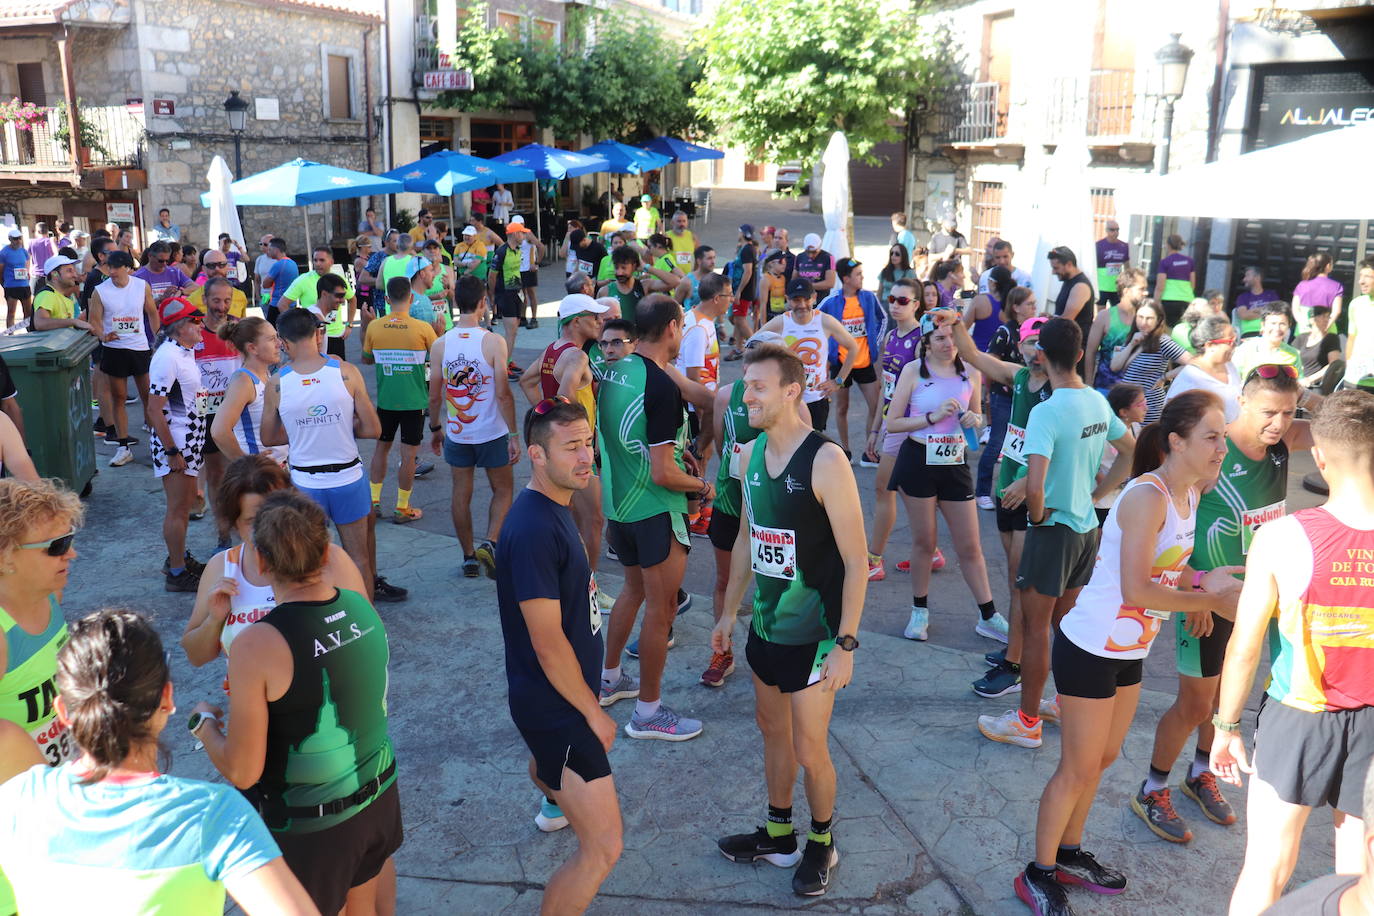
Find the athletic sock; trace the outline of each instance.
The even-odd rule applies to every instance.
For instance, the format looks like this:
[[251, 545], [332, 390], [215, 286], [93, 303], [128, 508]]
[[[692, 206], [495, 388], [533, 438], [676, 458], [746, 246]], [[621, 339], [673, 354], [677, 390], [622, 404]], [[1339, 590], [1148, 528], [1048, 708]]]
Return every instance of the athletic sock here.
[[1210, 771], [1210, 753], [1199, 747], [1195, 749], [1195, 755], [1194, 760], [1190, 768], [1189, 777], [1190, 780], [1195, 780], [1202, 774]]
[[994, 601], [990, 600], [989, 601], [978, 605], [979, 610], [982, 620], [986, 621], [992, 618], [996, 612]]
[[913, 608], [927, 609], [928, 605], [928, 596], [913, 596], [912, 601]]
[[811, 821], [811, 829], [808, 835], [808, 840], [814, 842], [829, 846], [833, 840], [831, 832], [831, 826], [833, 821], [833, 817], [824, 821], [818, 821], [813, 817]]
[[882, 554], [875, 554], [871, 552], [867, 552], [868, 562], [871, 564], [876, 564], [881, 562], [882, 558]]
[[1081, 844], [1061, 844], [1058, 848], [1056, 856], [1057, 862], [1062, 862], [1066, 860], [1072, 860], [1077, 857], [1081, 850]]
[[383, 487], [383, 483], [373, 483], [369, 481], [372, 502], [376, 503], [381, 501], [380, 499]]
[[636, 704], [635, 717], [644, 720], [652, 717], [657, 713], [661, 705], [661, 700], [655, 701], [636, 700]]
[[1018, 709], [1017, 713], [1022, 726], [1027, 729], [1032, 729], [1040, 723], [1040, 716], [1029, 717], [1022, 711]]
[[1028, 864], [1026, 871], [1028, 876], [1034, 877], [1046, 881], [1054, 881], [1057, 868], [1054, 866], [1042, 866], [1037, 863], [1033, 862]]
[[766, 829], [769, 836], [774, 838], [791, 835], [793, 831], [792, 816], [792, 806], [779, 807], [768, 804], [767, 809]]
[[1161, 770], [1151, 765], [1149, 768], [1147, 777], [1144, 782], [1142, 788], [1142, 794], [1147, 794], [1161, 790], [1166, 788], [1169, 775], [1168, 770]]
[[557, 803], [546, 795], [545, 794], [544, 799], [547, 804], [554, 807], [557, 807]]
[[186, 568], [185, 566], [180, 566], [178, 567], [173, 567], [169, 568], [168, 575], [171, 577], [176, 577], [185, 572]]
[[412, 490], [398, 489], [397, 505], [397, 509], [405, 509], [409, 508], [409, 504], [412, 493]]
[[621, 673], [621, 666], [616, 666], [615, 668], [602, 670], [602, 682], [608, 684], [614, 684], [620, 679]]

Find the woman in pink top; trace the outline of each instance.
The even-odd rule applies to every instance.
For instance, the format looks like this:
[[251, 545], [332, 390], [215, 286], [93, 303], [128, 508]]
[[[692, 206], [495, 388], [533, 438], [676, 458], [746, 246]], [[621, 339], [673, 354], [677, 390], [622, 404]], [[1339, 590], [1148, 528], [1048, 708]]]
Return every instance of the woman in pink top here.
[[1292, 298], [1292, 307], [1297, 323], [1297, 331], [1302, 334], [1310, 327], [1311, 309], [1318, 307], [1327, 307], [1331, 309], [1331, 323], [1335, 324], [1341, 313], [1344, 290], [1342, 284], [1330, 277], [1333, 266], [1332, 258], [1326, 252], [1318, 252], [1309, 256], [1301, 274], [1302, 279], [1295, 287]]

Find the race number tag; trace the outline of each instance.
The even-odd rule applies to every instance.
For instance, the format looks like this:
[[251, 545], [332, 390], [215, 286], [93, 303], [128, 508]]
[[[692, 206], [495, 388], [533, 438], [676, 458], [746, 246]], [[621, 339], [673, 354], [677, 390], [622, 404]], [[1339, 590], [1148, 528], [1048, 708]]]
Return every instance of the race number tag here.
[[797, 576], [796, 569], [796, 550], [795, 533], [789, 530], [750, 524], [751, 545], [751, 568], [756, 574], [778, 579], [795, 580]]
[[594, 277], [594, 272], [592, 262], [579, 259], [577, 262], [578, 270], [590, 277]]
[[1109, 275], [1114, 276], [1118, 276], [1121, 272], [1125, 264], [1117, 263], [1106, 265], [1106, 269]]
[[884, 401], [890, 401], [895, 390], [895, 385], [897, 381], [897, 375], [890, 371], [884, 369], [882, 373], [883, 389], [883, 395]]
[[[1167, 569], [1161, 572], [1158, 580], [1159, 584], [1171, 589], [1176, 589], [1180, 580], [1181, 570]], [[1172, 612], [1145, 608], [1144, 612], [1146, 616], [1162, 620], [1170, 618]]]
[[1008, 423], [1001, 454], [1013, 460], [1019, 464], [1025, 464], [1024, 449], [1026, 432], [1025, 428]]
[[729, 476], [737, 480], [741, 479], [740, 474], [740, 458], [742, 451], [742, 446], [739, 442], [732, 443], [728, 471]]
[[31, 731], [30, 735], [34, 739], [48, 764], [55, 767], [67, 761], [74, 760], [80, 756], [80, 751], [67, 728], [55, 717], [50, 721]]
[[597, 598], [598, 589], [594, 572], [589, 581], [589, 621], [592, 635], [596, 635], [601, 631], [602, 623], [602, 616]]
[[1248, 554], [1248, 549], [1258, 528], [1266, 523], [1282, 517], [1286, 514], [1286, 500], [1281, 500], [1273, 504], [1253, 510], [1243, 510], [1241, 514], [1241, 541], [1243, 554]]
[[940, 466], [964, 464], [965, 438], [961, 431], [949, 433], [928, 434], [926, 445], [926, 464], [930, 466]]
[[198, 393], [195, 398], [195, 409], [198, 416], [206, 417], [217, 412], [224, 398], [224, 394]]
[[115, 317], [113, 320], [113, 328], [116, 333], [121, 334], [128, 334], [142, 331], [142, 316], [135, 316], [133, 317]]
[[863, 317], [851, 319], [846, 319], [843, 323], [844, 328], [854, 339], [866, 338], [866, 324]]
[[15, 268], [12, 270], [13, 278], [17, 281], [28, 281], [30, 278], [28, 268]]
[[690, 268], [693, 256], [692, 252], [680, 251], [675, 252], [676, 263], [680, 266]]

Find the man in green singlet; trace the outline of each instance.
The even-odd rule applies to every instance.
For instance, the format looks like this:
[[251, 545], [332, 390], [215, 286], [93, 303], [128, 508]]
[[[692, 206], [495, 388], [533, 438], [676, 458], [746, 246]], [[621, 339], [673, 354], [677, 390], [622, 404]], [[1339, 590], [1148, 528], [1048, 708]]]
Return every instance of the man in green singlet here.
[[[733, 549], [730, 577], [720, 618], [711, 636], [714, 652], [731, 652], [733, 624], [752, 571], [756, 582], [746, 655], [754, 675], [757, 720], [763, 737], [768, 803], [767, 825], [753, 833], [724, 837], [717, 842], [722, 853], [734, 862], [766, 861], [783, 868], [800, 863], [792, 878], [793, 892], [807, 897], [825, 894], [838, 856], [831, 831], [837, 781], [828, 746], [828, 729], [836, 692], [850, 682], [867, 582], [867, 556], [863, 538], [836, 537], [836, 532], [863, 531], [862, 509], [852, 469], [841, 448], [811, 428], [798, 407], [807, 378], [800, 357], [781, 345], [762, 344], [745, 352], [744, 397], [749, 425], [761, 433], [739, 451], [740, 486], [748, 525], [740, 530]], [[812, 822], [805, 851], [800, 851], [792, 824], [792, 796], [799, 764], [805, 764], [805, 788]]]

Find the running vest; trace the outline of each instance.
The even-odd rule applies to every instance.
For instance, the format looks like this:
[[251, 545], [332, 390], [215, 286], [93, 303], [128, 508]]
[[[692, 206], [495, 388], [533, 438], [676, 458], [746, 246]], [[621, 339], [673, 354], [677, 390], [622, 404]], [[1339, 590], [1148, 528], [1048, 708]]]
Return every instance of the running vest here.
[[691, 290], [683, 303], [684, 310], [689, 310], [697, 306], [700, 302], [700, 278], [695, 271], [691, 271], [687, 277], [690, 283]]
[[233, 639], [243, 630], [262, 619], [274, 608], [276, 604], [272, 588], [268, 585], [256, 585], [249, 581], [242, 569], [242, 554], [244, 545], [240, 544], [229, 549], [224, 555], [224, 577], [236, 582], [237, 592], [230, 597], [230, 611], [225, 620], [220, 639], [221, 647], [225, 654], [229, 653]]
[[1052, 386], [1047, 379], [1038, 391], [1033, 391], [1030, 386], [1031, 369], [1022, 367], [1016, 373], [1011, 386], [1012, 398], [1011, 410], [1000, 454], [1004, 460], [1000, 462], [996, 493], [999, 501], [1008, 486], [1026, 474], [1028, 469], [1024, 449], [1026, 429], [1031, 411], [1035, 406], [1049, 398], [1052, 393]]
[[[956, 412], [929, 426], [908, 433], [909, 438], [924, 445], [927, 466], [944, 465], [963, 465], [966, 459], [966, 437]], [[956, 399], [964, 410], [968, 409], [972, 393], [972, 380], [964, 375], [945, 377], [932, 374], [928, 379], [917, 374], [905, 416], [917, 417], [934, 411], [951, 398]]]
[[686, 272], [691, 270], [694, 258], [694, 254], [697, 244], [696, 238], [691, 230], [685, 230], [680, 236], [672, 231], [666, 233], [670, 243], [670, 252], [677, 266], [681, 268]]
[[257, 454], [267, 449], [261, 443], [261, 420], [264, 400], [265, 384], [256, 374], [246, 368], [241, 367], [234, 373], [247, 376], [254, 388], [254, 399], [244, 406], [234, 426], [234, 436], [244, 454]]
[[1195, 549], [1190, 567], [1205, 571], [1228, 565], [1243, 566], [1255, 531], [1263, 524], [1286, 515], [1286, 498], [1289, 452], [1287, 445], [1281, 441], [1267, 448], [1266, 454], [1257, 461], [1250, 460], [1228, 436], [1227, 451], [1216, 485], [1201, 497], [1198, 506]]
[[[364, 474], [353, 431], [354, 401], [344, 382], [338, 358], [330, 357], [313, 374], [303, 375], [291, 365], [278, 372], [280, 391], [279, 413], [289, 441], [292, 482], [299, 487], [321, 489], [337, 487], [355, 482]], [[308, 468], [345, 465], [336, 469], [312, 472]]]
[[1282, 597], [1270, 632], [1277, 630], [1277, 652], [1271, 664], [1271, 680], [1267, 690], [1269, 697], [1288, 706], [1314, 713], [1374, 706], [1374, 593], [1368, 584], [1374, 573], [1374, 530], [1360, 530], [1344, 525], [1322, 506], [1298, 511], [1293, 516], [1311, 545], [1312, 569], [1310, 581], [1299, 597]]
[[823, 399], [825, 395], [818, 388], [827, 378], [827, 363], [829, 336], [823, 324], [823, 313], [813, 309], [811, 320], [805, 324], [798, 323], [793, 316], [793, 312], [789, 311], [782, 316], [782, 331], [785, 345], [801, 358], [806, 374], [806, 384], [803, 396], [804, 403], [812, 403]]
[[[706, 341], [704, 356], [704, 365], [700, 367], [700, 375], [699, 382], [705, 387], [713, 392], [717, 389], [719, 373], [719, 345], [714, 320], [693, 310], [685, 313], [683, 323], [683, 339], [690, 332], [694, 330], [703, 335]], [[688, 367], [683, 365], [680, 352], [676, 366], [686, 376]]]
[[987, 296], [991, 304], [991, 308], [988, 316], [975, 320], [969, 331], [976, 348], [981, 352], [986, 352], [988, 347], [1001, 324], [1001, 317], [1002, 303], [989, 292]]
[[744, 385], [742, 378], [731, 383], [731, 391], [728, 406], [722, 416], [722, 450], [716, 480], [716, 497], [712, 507], [714, 511], [737, 517], [741, 514], [741, 509], [739, 453], [742, 445], [752, 441], [759, 435], [759, 430], [749, 425], [747, 408], [743, 403]]
[[[490, 442], [509, 434], [510, 430], [496, 405], [494, 382], [496, 372], [483, 355], [482, 346], [488, 332], [480, 328], [457, 326], [443, 335], [444, 355], [442, 368], [446, 409], [445, 432], [447, 439], [455, 443], [475, 445]], [[465, 369], [470, 371], [460, 379]]]
[[1124, 323], [1121, 319], [1119, 306], [1110, 306], [1108, 324], [1100, 342], [1093, 385], [1097, 389], [1104, 392], [1108, 390], [1120, 380], [1125, 371], [1118, 373], [1111, 369], [1111, 359], [1127, 344], [1131, 336], [1131, 324]]
[[905, 365], [916, 357], [917, 347], [922, 335], [919, 323], [904, 335], [900, 334], [895, 324], [884, 340], [880, 363], [884, 409], [890, 403], [896, 384]]
[[[666, 489], [653, 482], [645, 405], [646, 384], [651, 373], [662, 378], [656, 380], [667, 386], [674, 385], [662, 369], [638, 354], [629, 355], [606, 367], [597, 395], [598, 439], [600, 443], [603, 507], [607, 519], [624, 523], [639, 521], [664, 513], [684, 514], [687, 510], [686, 493]], [[676, 434], [674, 441], [674, 458], [680, 468], [687, 440], [686, 414], [679, 401]]]
[[[561, 355], [569, 349], [579, 349], [575, 343], [561, 339], [555, 341], [546, 347], [540, 365], [540, 388], [543, 398], [550, 399], [559, 393], [559, 383], [554, 374], [554, 369]], [[574, 392], [574, 402], [581, 405], [586, 411], [594, 434], [596, 415], [595, 397], [592, 386], [589, 382]]]
[[231, 377], [241, 365], [243, 359], [231, 343], [223, 340], [208, 328], [204, 328], [202, 341], [194, 348], [196, 364], [201, 373], [201, 382], [205, 392], [204, 410], [202, 415], [208, 418], [217, 412], [227, 390]]
[[107, 279], [96, 288], [101, 300], [103, 311], [102, 316], [105, 334], [113, 332], [119, 336], [113, 340], [103, 340], [101, 344], [104, 348], [139, 350], [149, 350], [150, 346], [144, 331], [144, 311], [148, 286], [147, 282], [138, 277], [130, 276], [126, 285], [122, 288], [116, 285], [113, 279]]
[[[1060, 622], [1061, 633], [1081, 649], [1104, 658], [1117, 659], [1138, 659], [1148, 655], [1151, 643], [1160, 630], [1161, 620], [1169, 617], [1171, 612], [1126, 605], [1121, 593], [1120, 564], [1122, 531], [1115, 505], [1103, 525], [1091, 580], [1081, 591], [1077, 603]], [[1180, 516], [1167, 489], [1156, 475], [1149, 473], [1132, 480], [1124, 489], [1116, 505], [1135, 487], [1152, 486], [1165, 496], [1167, 508], [1164, 524], [1156, 536], [1151, 565], [1151, 580], [1170, 588], [1177, 588], [1182, 570], [1193, 553], [1196, 495], [1189, 493], [1190, 515], [1186, 518]]]
[[41, 633], [34, 635], [24, 631], [4, 609], [0, 607], [0, 625], [7, 647], [7, 666], [0, 680], [0, 718], [16, 723], [34, 738], [48, 763], [53, 766], [81, 755], [67, 731], [56, 718], [53, 701], [57, 695], [55, 681], [57, 653], [68, 639], [68, 630], [56, 599], [49, 598], [49, 623]]
[[[249, 791], [270, 830], [294, 834], [315, 833], [344, 822], [363, 810], [395, 781], [394, 751], [387, 731], [388, 639], [382, 621], [364, 595], [337, 589], [332, 600], [289, 602], [278, 606], [261, 621], [277, 629], [290, 648], [293, 660], [292, 682], [281, 698], [269, 702], [265, 761], [260, 781]], [[347, 798], [381, 777], [372, 795], [336, 814], [293, 818], [282, 815], [281, 807], [319, 806]]]
[[613, 280], [602, 290], [602, 295], [613, 297], [619, 302], [622, 317], [634, 324], [636, 320], [636, 311], [638, 302], [643, 299], [646, 293], [640, 281], [635, 279], [629, 292], [622, 292], [617, 281]]
[[750, 559], [756, 582], [751, 627], [759, 638], [782, 645], [803, 645], [835, 639], [840, 624], [845, 570], [825, 508], [816, 500], [812, 487], [813, 466], [818, 450], [830, 440], [813, 431], [808, 433], [777, 478], [770, 476], [766, 466], [767, 433], [760, 432], [754, 443], [742, 488], [750, 541]]

